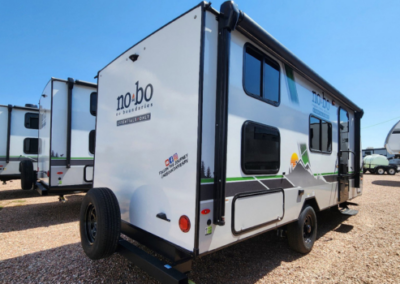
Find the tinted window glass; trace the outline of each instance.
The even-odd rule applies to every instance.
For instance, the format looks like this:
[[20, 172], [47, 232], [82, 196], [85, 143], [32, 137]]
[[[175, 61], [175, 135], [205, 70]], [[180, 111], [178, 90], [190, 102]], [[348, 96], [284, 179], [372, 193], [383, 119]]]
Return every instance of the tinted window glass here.
[[245, 50], [243, 76], [245, 92], [250, 96], [254, 96], [266, 102], [278, 106], [280, 98], [280, 67], [278, 63], [253, 47], [246, 45]]
[[92, 94], [91, 92], [90, 99], [90, 113], [94, 116], [96, 116], [97, 112], [97, 94], [98, 93], [94, 92]]
[[332, 153], [332, 125], [328, 122], [312, 116], [310, 116], [310, 128], [309, 130], [310, 150], [328, 153]]
[[310, 117], [310, 147], [313, 151], [314, 150], [320, 151], [320, 120], [314, 117]]
[[280, 137], [278, 129], [248, 121], [243, 125], [242, 148], [242, 169], [244, 173], [249, 174], [253, 173], [258, 174], [276, 173], [279, 171], [280, 163]]
[[39, 123], [39, 114], [37, 113], [26, 113], [25, 116], [25, 127], [31, 129], [38, 129]]
[[94, 154], [95, 150], [95, 130], [91, 130], [93, 131], [90, 131], [89, 136], [89, 152], [92, 154]]
[[263, 97], [268, 100], [273, 101], [271, 102], [278, 103], [279, 101], [279, 65], [277, 66], [272, 62], [267, 61], [264, 63], [263, 76]]
[[261, 96], [261, 59], [255, 53], [250, 50], [246, 50], [245, 56], [244, 79], [244, 84], [246, 91], [252, 94], [257, 96]]
[[24, 153], [27, 154], [38, 154], [38, 138], [25, 138], [24, 141]]

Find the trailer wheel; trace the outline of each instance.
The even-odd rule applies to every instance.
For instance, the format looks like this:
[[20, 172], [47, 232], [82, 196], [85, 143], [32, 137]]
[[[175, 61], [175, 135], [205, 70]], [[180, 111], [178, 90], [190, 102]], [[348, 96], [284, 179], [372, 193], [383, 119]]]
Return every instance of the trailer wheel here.
[[384, 168], [380, 167], [379, 166], [376, 170], [376, 173], [379, 175], [383, 175], [385, 172]]
[[313, 246], [316, 239], [317, 231], [317, 220], [316, 215], [314, 209], [310, 206], [306, 206], [301, 213], [298, 220], [288, 225], [288, 240], [290, 247], [294, 250], [303, 254], [306, 254], [310, 252]]
[[80, 226], [81, 244], [86, 255], [91, 259], [95, 260], [107, 257], [113, 254], [117, 247], [120, 236], [121, 222], [121, 217], [119, 205], [116, 197], [110, 189], [106, 188], [92, 188], [85, 196], [82, 202], [80, 214]]
[[32, 189], [34, 181], [34, 176], [33, 165], [32, 161], [28, 160], [24, 160], [20, 162], [21, 180], [21, 188], [24, 190], [28, 190]]
[[389, 168], [387, 172], [389, 175], [395, 175], [396, 171], [394, 168]]

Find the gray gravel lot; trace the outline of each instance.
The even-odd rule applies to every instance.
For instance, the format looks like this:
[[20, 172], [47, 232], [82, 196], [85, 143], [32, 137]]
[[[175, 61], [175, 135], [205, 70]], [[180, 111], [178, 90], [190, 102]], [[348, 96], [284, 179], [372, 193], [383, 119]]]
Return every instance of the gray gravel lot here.
[[[364, 195], [353, 201], [360, 204], [358, 216], [347, 218], [336, 212], [326, 211], [318, 213], [318, 239], [311, 253], [305, 256], [290, 250], [285, 239], [278, 238], [275, 232], [270, 232], [195, 260], [190, 279], [196, 283], [336, 283], [400, 283], [400, 174], [393, 176], [379, 176], [365, 174], [364, 179]], [[88, 259], [81, 248], [78, 227], [79, 210], [83, 194], [68, 196], [67, 203], [59, 203], [57, 196], [39, 197], [35, 191], [21, 191], [19, 181], [14, 181], [0, 187], [0, 281], [4, 283], [54, 283], [58, 282], [71, 283], [157, 283], [154, 279], [118, 255], [98, 261]]]

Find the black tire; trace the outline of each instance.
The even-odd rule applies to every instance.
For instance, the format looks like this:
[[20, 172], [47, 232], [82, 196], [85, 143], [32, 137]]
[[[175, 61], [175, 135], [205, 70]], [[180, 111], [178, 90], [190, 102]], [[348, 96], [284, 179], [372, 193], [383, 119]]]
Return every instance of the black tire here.
[[20, 162], [21, 178], [21, 188], [24, 190], [28, 190], [32, 189], [35, 179], [34, 175], [33, 164], [31, 160], [24, 160]]
[[117, 247], [120, 236], [121, 224], [121, 217], [119, 205], [116, 197], [110, 189], [106, 188], [93, 188], [87, 193], [82, 202], [80, 214], [80, 226], [81, 244], [86, 255], [91, 259], [95, 260], [107, 257], [113, 254]]
[[306, 254], [310, 252], [313, 246], [316, 239], [317, 233], [317, 220], [316, 215], [314, 209], [310, 206], [306, 206], [302, 211], [300, 215], [298, 220], [288, 225], [288, 241], [291, 248], [299, 253]]
[[366, 169], [363, 169], [363, 170], [364, 175], [367, 171]]
[[385, 169], [382, 167], [377, 167], [379, 168], [376, 168], [375, 172], [377, 173], [375, 174], [382, 175], [385, 173]]
[[396, 170], [393, 168], [389, 168], [387, 171], [388, 174], [391, 175], [395, 175], [396, 174]]
[[376, 173], [374, 171], [374, 170], [371, 169], [368, 171], [372, 174]]

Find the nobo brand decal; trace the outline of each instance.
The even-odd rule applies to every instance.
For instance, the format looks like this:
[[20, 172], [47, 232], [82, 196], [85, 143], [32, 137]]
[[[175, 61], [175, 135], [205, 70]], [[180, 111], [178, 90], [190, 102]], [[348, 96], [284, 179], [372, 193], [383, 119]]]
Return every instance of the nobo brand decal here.
[[117, 116], [130, 113], [139, 111], [143, 109], [153, 107], [152, 99], [154, 93], [154, 89], [152, 84], [148, 84], [143, 89], [139, 84], [138, 80], [135, 85], [136, 85], [136, 92], [132, 93], [128, 92], [124, 95], [121, 95], [116, 98], [117, 102], [116, 115]]
[[321, 98], [320, 94], [317, 94], [314, 90], [312, 94], [313, 112], [316, 114], [324, 118], [329, 119], [330, 102], [329, 99], [324, 98], [326, 97]]
[[187, 162], [188, 164], [188, 154], [184, 155], [179, 158], [177, 153], [175, 153], [175, 154], [164, 161], [165, 165], [165, 168], [159, 172], [160, 177], [163, 178], [167, 176], [186, 164]]
[[146, 102], [150, 102], [153, 96], [153, 86], [149, 83], [143, 91], [143, 88], [139, 87], [139, 81], [137, 81], [136, 84], [136, 95], [134, 94], [130, 94], [129, 92], [124, 95], [120, 95], [117, 99], [117, 112], [118, 110], [122, 110], [125, 108], [129, 108], [132, 102], [135, 106], [140, 105], [143, 101], [144, 100]]

